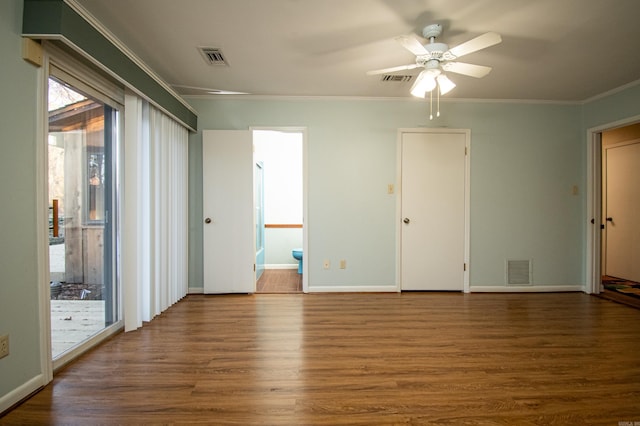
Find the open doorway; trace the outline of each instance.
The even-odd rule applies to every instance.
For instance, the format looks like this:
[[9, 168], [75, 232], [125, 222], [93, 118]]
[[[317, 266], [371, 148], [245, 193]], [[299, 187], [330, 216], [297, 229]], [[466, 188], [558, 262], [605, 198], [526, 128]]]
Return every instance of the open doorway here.
[[254, 188], [256, 221], [256, 293], [301, 293], [303, 288], [305, 252], [304, 207], [304, 163], [303, 159], [304, 133], [301, 129], [263, 128], [253, 130], [254, 156]]
[[[605, 153], [607, 145], [611, 146], [618, 143], [617, 139], [640, 126], [640, 115], [595, 127], [587, 130], [587, 224], [587, 239], [586, 278], [585, 292], [597, 295], [634, 306], [640, 307], [635, 296], [622, 295], [617, 292], [608, 290], [604, 287], [608, 282], [606, 259], [611, 255], [606, 253], [607, 225], [613, 226], [612, 222], [616, 220], [611, 211], [607, 212], [606, 198], [607, 186], [606, 158]], [[631, 139], [625, 135], [623, 139]], [[613, 218], [609, 222], [607, 218]], [[603, 138], [608, 140], [603, 142]]]
[[640, 265], [637, 261], [640, 256], [640, 224], [637, 220], [637, 214], [640, 210], [640, 123], [637, 123], [607, 130], [601, 132], [602, 184], [602, 227], [601, 258], [602, 292], [608, 296], [640, 307]]

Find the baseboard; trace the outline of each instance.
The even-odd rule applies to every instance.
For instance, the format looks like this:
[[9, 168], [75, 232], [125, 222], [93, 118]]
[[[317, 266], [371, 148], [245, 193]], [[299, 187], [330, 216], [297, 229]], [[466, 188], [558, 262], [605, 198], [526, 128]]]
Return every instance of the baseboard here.
[[308, 291], [310, 293], [359, 293], [390, 292], [399, 292], [399, 287], [395, 285], [375, 286], [339, 286], [321, 285], [319, 286], [309, 286]]
[[[528, 292], [585, 292], [584, 287], [579, 285], [564, 285], [560, 286], [470, 286], [470, 293], [493, 292], [509, 292], [513, 293]], [[382, 286], [340, 286], [321, 285], [317, 286], [309, 286], [308, 293], [349, 292], [396, 292], [400, 291], [398, 287], [394, 285]], [[204, 294], [204, 289], [201, 287], [189, 287], [188, 294]], [[265, 268], [268, 269], [297, 269], [296, 265], [290, 268]]]
[[515, 292], [519, 293], [534, 292], [584, 292], [585, 290], [583, 286], [577, 285], [552, 285], [546, 286], [539, 285], [535, 286], [470, 286], [470, 293], [479, 292], [509, 292], [513, 293]]
[[265, 269], [269, 270], [274, 269], [296, 269], [298, 268], [298, 264], [265, 264]]
[[39, 374], [26, 382], [22, 385], [6, 394], [0, 397], [0, 417], [7, 411], [46, 385], [44, 376], [43, 374]]

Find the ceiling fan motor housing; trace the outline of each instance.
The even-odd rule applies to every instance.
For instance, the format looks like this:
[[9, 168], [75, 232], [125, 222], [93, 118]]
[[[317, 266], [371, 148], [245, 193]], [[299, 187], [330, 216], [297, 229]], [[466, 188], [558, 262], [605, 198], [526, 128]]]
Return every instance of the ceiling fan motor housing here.
[[437, 43], [433, 42], [435, 43], [431, 43], [424, 45], [425, 49], [429, 52], [429, 56], [433, 59], [438, 59], [442, 58], [443, 54], [449, 50], [448, 45], [444, 43]]
[[440, 36], [442, 33], [442, 25], [438, 24], [430, 24], [432, 25], [425, 26], [423, 29], [423, 36], [428, 39], [434, 38]]

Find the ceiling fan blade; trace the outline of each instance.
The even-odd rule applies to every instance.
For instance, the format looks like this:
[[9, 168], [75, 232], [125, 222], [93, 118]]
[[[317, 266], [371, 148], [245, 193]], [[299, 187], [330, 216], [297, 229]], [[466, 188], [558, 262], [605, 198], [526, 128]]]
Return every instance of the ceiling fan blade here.
[[469, 54], [494, 45], [500, 43], [502, 40], [500, 35], [494, 32], [489, 32], [475, 38], [461, 44], [453, 48], [449, 49], [448, 53], [450, 53], [456, 58]]
[[383, 69], [369, 71], [365, 74], [370, 75], [374, 75], [390, 73], [398, 71], [415, 69], [416, 68], [420, 67], [420, 65], [416, 64], [408, 64], [410, 65], [405, 65], [387, 68]]
[[424, 55], [428, 54], [428, 52], [421, 42], [414, 37], [409, 35], [403, 35], [395, 38], [395, 40], [401, 44], [405, 48], [417, 56]]
[[442, 64], [442, 68], [446, 71], [452, 72], [477, 78], [485, 77], [492, 69], [491, 67], [459, 62], [447, 62]]

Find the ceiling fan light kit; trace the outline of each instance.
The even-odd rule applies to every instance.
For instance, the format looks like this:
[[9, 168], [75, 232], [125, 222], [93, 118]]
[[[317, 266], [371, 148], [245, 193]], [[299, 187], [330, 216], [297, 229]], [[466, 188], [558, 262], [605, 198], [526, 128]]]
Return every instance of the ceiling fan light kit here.
[[370, 75], [374, 75], [414, 69], [423, 68], [410, 90], [411, 95], [425, 99], [427, 91], [430, 93], [432, 111], [433, 90], [437, 88], [437, 99], [438, 107], [437, 116], [439, 116], [439, 97], [453, 90], [457, 86], [444, 73], [444, 71], [451, 72], [478, 78], [484, 77], [491, 71], [491, 67], [452, 61], [460, 57], [483, 49], [492, 46], [501, 42], [501, 36], [494, 32], [486, 33], [450, 49], [447, 44], [435, 41], [442, 33], [442, 26], [438, 24], [432, 24], [423, 28], [422, 36], [430, 41], [423, 45], [414, 35], [405, 35], [396, 37], [396, 41], [416, 56], [415, 63], [366, 72]]

